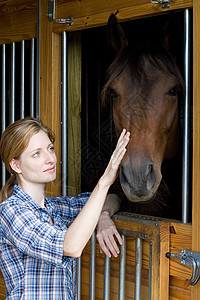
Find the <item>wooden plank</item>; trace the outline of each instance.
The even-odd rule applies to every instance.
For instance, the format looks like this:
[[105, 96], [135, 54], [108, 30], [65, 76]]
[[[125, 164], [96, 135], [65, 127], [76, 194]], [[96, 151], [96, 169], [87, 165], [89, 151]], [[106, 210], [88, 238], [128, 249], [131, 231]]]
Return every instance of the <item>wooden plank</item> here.
[[0, 272], [0, 300], [2, 300], [6, 298], [6, 291], [5, 290], [3, 276], [1, 270]]
[[70, 1], [64, 4], [64, 1], [58, 1], [56, 8], [56, 19], [60, 19], [69, 17], [73, 17], [73, 25], [71, 26], [54, 22], [54, 32], [71, 31], [89, 28], [99, 26], [106, 25], [109, 17], [111, 13], [117, 13], [117, 17], [120, 21], [124, 21], [131, 20], [135, 18], [139, 18], [165, 13], [170, 10], [181, 9], [192, 7], [193, 1], [191, 0], [177, 0], [171, 3], [169, 9], [162, 9], [162, 6], [159, 4], [153, 4], [146, 0], [142, 0], [132, 1], [128, 0], [124, 1], [98, 1], [87, 0], [83, 1]]
[[[191, 250], [192, 248], [192, 226], [187, 224], [177, 223], [174, 222], [170, 223], [170, 252], [175, 253], [180, 253], [180, 250], [183, 249]], [[180, 264], [179, 260], [174, 258], [171, 258], [169, 264], [170, 276], [172, 276], [186, 281], [184, 282], [187, 282], [191, 277], [191, 267], [185, 266]]]
[[0, 6], [0, 44], [7, 43], [15, 42], [23, 40], [27, 40], [36, 37], [37, 33], [37, 1], [11, 0], [13, 1], [1, 1]]
[[40, 69], [40, 117], [44, 124], [48, 126], [55, 132], [56, 136], [55, 151], [57, 155], [58, 160], [57, 167], [57, 180], [47, 185], [47, 194], [51, 196], [60, 194], [60, 138], [60, 115], [61, 73], [61, 39], [60, 35], [52, 33], [52, 23], [49, 22], [45, 15], [48, 5], [48, 0], [42, 0], [41, 3], [41, 21], [40, 19], [41, 28]]
[[68, 40], [68, 191], [69, 195], [76, 195], [81, 192], [81, 37], [80, 33], [73, 33]]
[[167, 259], [165, 255], [170, 249], [170, 227], [169, 223], [166, 223], [164, 222], [160, 224], [160, 299], [164, 299], [168, 300], [169, 298], [169, 259]]
[[[200, 117], [199, 119], [200, 113], [200, 60], [200, 17], [199, 19], [200, 13], [200, 0], [194, 0], [193, 3], [193, 58], [194, 62], [193, 67], [193, 197], [192, 220], [192, 250], [195, 251], [200, 252], [200, 236], [199, 232], [200, 224], [200, 217], [199, 219], [200, 213]], [[197, 286], [192, 287], [192, 300], [196, 300], [199, 299], [200, 291], [200, 284], [195, 285]]]

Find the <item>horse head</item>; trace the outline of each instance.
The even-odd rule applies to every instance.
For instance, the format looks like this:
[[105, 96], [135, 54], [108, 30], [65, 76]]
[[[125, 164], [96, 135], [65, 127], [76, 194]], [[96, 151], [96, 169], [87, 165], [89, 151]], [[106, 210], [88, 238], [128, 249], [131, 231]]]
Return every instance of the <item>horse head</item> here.
[[131, 134], [131, 138], [124, 158], [120, 166], [120, 170], [119, 174], [121, 186], [128, 200], [135, 202], [142, 202], [149, 201], [156, 193], [162, 179], [161, 168], [163, 160], [171, 158], [176, 154], [178, 147], [178, 136], [179, 132], [178, 119], [178, 105], [180, 96], [184, 91], [184, 83], [179, 70], [171, 55], [160, 45], [146, 45], [148, 44], [130, 45], [127, 40], [121, 27], [116, 18], [113, 14], [109, 17], [108, 30], [110, 44], [115, 51], [116, 56], [109, 68], [107, 74], [107, 81], [102, 90], [102, 100], [112, 99], [113, 103], [113, 118], [117, 136], [125, 127]]

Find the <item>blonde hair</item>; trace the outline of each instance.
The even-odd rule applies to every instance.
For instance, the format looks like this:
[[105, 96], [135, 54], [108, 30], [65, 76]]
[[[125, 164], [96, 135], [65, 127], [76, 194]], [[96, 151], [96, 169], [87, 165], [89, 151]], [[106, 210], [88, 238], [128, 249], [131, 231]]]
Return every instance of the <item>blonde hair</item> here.
[[12, 168], [10, 167], [10, 163], [12, 159], [18, 160], [23, 152], [26, 148], [29, 142], [30, 138], [41, 130], [45, 132], [53, 144], [55, 140], [55, 135], [51, 129], [46, 126], [39, 120], [35, 118], [30, 117], [26, 117], [15, 122], [7, 127], [3, 133], [0, 142], [0, 155], [2, 160], [5, 164], [6, 168], [11, 175], [4, 186], [0, 192], [0, 203], [12, 195], [14, 186], [17, 182], [17, 178], [16, 174]]

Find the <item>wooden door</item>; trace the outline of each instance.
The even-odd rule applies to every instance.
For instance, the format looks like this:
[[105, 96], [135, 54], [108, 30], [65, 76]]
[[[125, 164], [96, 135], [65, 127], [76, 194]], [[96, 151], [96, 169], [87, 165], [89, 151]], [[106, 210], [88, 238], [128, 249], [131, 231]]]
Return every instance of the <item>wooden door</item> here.
[[[200, 222], [199, 218], [200, 212], [200, 184], [200, 161], [199, 157], [200, 149], [200, 123], [199, 119], [200, 111], [200, 103], [199, 99], [200, 89], [200, 59], [199, 55], [200, 51], [200, 4], [198, 0], [176, 0], [170, 4], [170, 9], [163, 10], [160, 4], [153, 4], [148, 0], [100, 1], [86, 0], [82, 1], [74, 0], [69, 1], [61, 0], [56, 0], [56, 6], [55, 21], [49, 22], [46, 15], [48, 12], [48, 0], [40, 0], [40, 32], [41, 36], [40, 53], [40, 105], [41, 119], [55, 131], [57, 138], [56, 151], [59, 158], [60, 152], [60, 125], [60, 100], [61, 36], [62, 31], [75, 32], [93, 27], [101, 26], [106, 24], [110, 13], [116, 13], [120, 21], [124, 21], [129, 20], [162, 14], [170, 10], [184, 9], [193, 7], [193, 58], [194, 62], [193, 67], [193, 200], [192, 225], [186, 225], [175, 222], [161, 222], [159, 226], [158, 235], [161, 239], [161, 242], [157, 249], [159, 251], [160, 267], [158, 272], [161, 276], [159, 280], [159, 292], [156, 294], [155, 299], [164, 299], [162, 295], [169, 295], [169, 299], [193, 299], [197, 300], [200, 293], [200, 283], [191, 288], [189, 282], [191, 274], [191, 269], [180, 265], [178, 261], [174, 259], [167, 262], [164, 253], [168, 247], [171, 252], [179, 252], [181, 248], [200, 252], [200, 245], [199, 230]], [[0, 2], [0, 44], [32, 38], [37, 36], [37, 6], [36, 1], [14, 0], [9, 0]], [[81, 94], [80, 79], [78, 85], [76, 78], [73, 77], [74, 68], [78, 67], [80, 72], [81, 59], [80, 54], [80, 43], [78, 37], [71, 48], [71, 56], [74, 60], [69, 67], [69, 76], [72, 76], [71, 85], [71, 92], [75, 86], [77, 95], [79, 94], [76, 107], [74, 111], [75, 122], [71, 123], [69, 133], [73, 138], [76, 132], [78, 137], [72, 144], [69, 154], [70, 159], [76, 154], [81, 152], [80, 129]], [[68, 179], [72, 183], [74, 194], [80, 193], [80, 172], [73, 171], [71, 166], [68, 173], [74, 174]], [[57, 196], [60, 192], [60, 183], [58, 177], [56, 185], [48, 185], [48, 194]], [[87, 262], [88, 256], [88, 245], [83, 255], [83, 260], [85, 259], [83, 272], [88, 272]], [[73, 23], [70, 27], [66, 24], [57, 23], [62, 19], [66, 19], [73, 16]], [[5, 299], [5, 292], [3, 288], [3, 282], [1, 277], [0, 286], [0, 299]], [[69, 91], [69, 105], [74, 106], [73, 100], [78, 98]], [[128, 223], [121, 224], [121, 222], [116, 219], [116, 225], [126, 227]], [[132, 289], [132, 284], [129, 288], [130, 283], [128, 279], [127, 283], [128, 289]], [[162, 282], [169, 282], [168, 286], [163, 285]], [[87, 295], [87, 288], [86, 286], [84, 294]], [[132, 260], [132, 253], [128, 259]], [[135, 228], [135, 224], [129, 225]], [[149, 227], [146, 231], [152, 231]]]

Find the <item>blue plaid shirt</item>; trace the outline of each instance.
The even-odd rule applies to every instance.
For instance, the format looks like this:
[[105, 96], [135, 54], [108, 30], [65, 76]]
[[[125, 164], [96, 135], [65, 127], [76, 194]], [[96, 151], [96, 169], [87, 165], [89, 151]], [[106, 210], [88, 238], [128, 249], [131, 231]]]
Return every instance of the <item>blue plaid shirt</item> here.
[[[7, 299], [52, 300], [76, 299], [76, 258], [68, 257], [63, 256], [63, 244], [66, 231], [69, 226], [85, 204], [90, 194], [88, 193], [81, 194], [76, 197], [57, 197], [53, 198], [45, 197], [45, 204], [49, 212], [45, 209], [40, 207], [32, 198], [16, 185], [15, 186], [12, 196], [0, 205], [0, 265], [4, 279], [7, 296]], [[50, 224], [50, 218], [49, 213], [53, 221], [53, 225]]]

